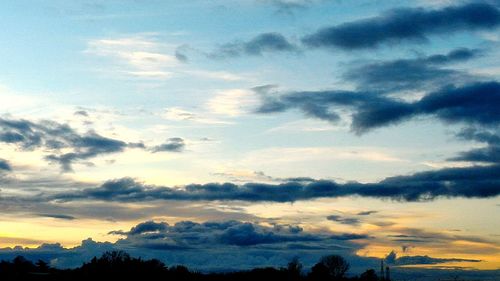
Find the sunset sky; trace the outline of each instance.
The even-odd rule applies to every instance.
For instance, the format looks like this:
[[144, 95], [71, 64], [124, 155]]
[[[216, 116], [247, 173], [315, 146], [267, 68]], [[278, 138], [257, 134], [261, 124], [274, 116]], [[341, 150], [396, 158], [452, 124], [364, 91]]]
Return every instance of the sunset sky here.
[[48, 258], [53, 266], [71, 267], [108, 249], [123, 249], [137, 256], [161, 258], [168, 264], [183, 264], [203, 270], [282, 266], [297, 255], [308, 267], [325, 254], [338, 253], [348, 258], [354, 270], [377, 266], [383, 256], [392, 266], [455, 268], [490, 270], [500, 269], [500, 5], [499, 1], [410, 1], [244, 0], [184, 1], [136, 0], [27, 1], [1, 1], [0, 12], [0, 259], [20, 255]]

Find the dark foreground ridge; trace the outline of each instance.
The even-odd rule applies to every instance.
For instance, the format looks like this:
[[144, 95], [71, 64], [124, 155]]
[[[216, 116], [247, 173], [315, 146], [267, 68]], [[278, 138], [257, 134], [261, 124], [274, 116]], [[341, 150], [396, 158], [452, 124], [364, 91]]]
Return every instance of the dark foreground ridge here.
[[293, 259], [287, 267], [281, 268], [268, 267], [264, 268], [256, 268], [251, 270], [223, 273], [202, 273], [190, 270], [186, 267], [181, 265], [169, 267], [157, 259], [145, 260], [133, 257], [122, 251], [105, 252], [100, 258], [95, 257], [76, 269], [58, 269], [50, 267], [47, 262], [40, 260], [34, 263], [21, 256], [16, 257], [11, 261], [0, 261], [0, 280], [96, 280], [92, 278], [110, 278], [105, 280], [182, 280], [186, 281], [197, 280], [203, 281], [228, 280], [244, 281], [249, 280], [288, 280], [292, 281], [309, 280], [337, 280], [390, 281], [388, 269], [384, 277], [377, 276], [376, 270], [370, 269], [358, 276], [347, 276], [349, 265], [342, 256], [332, 255], [323, 257], [306, 273], [298, 259]]

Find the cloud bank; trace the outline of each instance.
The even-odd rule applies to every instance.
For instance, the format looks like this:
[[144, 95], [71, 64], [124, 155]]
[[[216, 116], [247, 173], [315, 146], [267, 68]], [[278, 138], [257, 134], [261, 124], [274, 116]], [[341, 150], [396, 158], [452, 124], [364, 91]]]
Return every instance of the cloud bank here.
[[314, 33], [304, 36], [302, 42], [306, 45], [313, 48], [329, 48], [350, 50], [357, 49], [368, 49], [377, 47], [383, 44], [392, 44], [406, 42], [426, 42], [431, 35], [446, 34], [451, 34], [463, 31], [490, 30], [500, 25], [500, 11], [493, 5], [486, 3], [467, 3], [462, 5], [444, 7], [440, 9], [406, 8], [391, 10], [372, 18], [362, 19], [320, 29]]
[[182, 187], [170, 187], [146, 185], [129, 178], [125, 178], [108, 181], [96, 188], [90, 188], [47, 195], [47, 200], [69, 201], [82, 200], [92, 200], [126, 202], [141, 202], [159, 200], [194, 201], [215, 200], [225, 201], [234, 200], [253, 202], [290, 202], [320, 198], [332, 198], [350, 196], [356, 196], [409, 201], [423, 201], [443, 197], [487, 198], [496, 196], [500, 194], [500, 165], [492, 165], [490, 166], [475, 166], [460, 168], [447, 168], [439, 170], [421, 172], [406, 176], [389, 177], [377, 183], [371, 183], [367, 184], [352, 182], [342, 184], [327, 180], [290, 181], [277, 184], [248, 183], [241, 185], [230, 183], [193, 184]]

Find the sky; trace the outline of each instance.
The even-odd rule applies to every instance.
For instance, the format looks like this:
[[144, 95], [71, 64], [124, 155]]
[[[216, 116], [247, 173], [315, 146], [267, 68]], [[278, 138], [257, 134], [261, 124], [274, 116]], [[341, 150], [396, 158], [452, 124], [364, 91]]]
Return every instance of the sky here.
[[123, 249], [138, 256], [159, 258], [169, 264], [183, 264], [202, 270], [222, 270], [270, 265], [282, 266], [297, 256], [309, 267], [325, 254], [341, 254], [349, 260], [354, 270], [377, 266], [381, 257], [394, 267], [426, 269], [470, 269], [498, 274], [500, 267], [500, 143], [500, 68], [500, 3], [496, 1], [355, 1], [299, 0], [183, 1], [135, 0], [21, 1], [0, 2], [0, 100], [0, 258], [22, 255], [48, 259], [53, 266], [71, 267], [106, 250]]

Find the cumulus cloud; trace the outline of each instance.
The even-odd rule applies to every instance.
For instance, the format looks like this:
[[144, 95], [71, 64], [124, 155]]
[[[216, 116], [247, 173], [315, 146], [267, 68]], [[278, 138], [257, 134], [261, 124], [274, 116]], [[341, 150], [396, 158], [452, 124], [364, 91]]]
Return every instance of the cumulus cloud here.
[[[228, 221], [209, 221], [203, 222], [181, 221], [171, 225], [166, 222], [145, 221], [134, 226], [128, 231], [111, 231], [110, 234], [122, 237], [115, 242], [97, 242], [89, 238], [82, 241], [81, 245], [71, 248], [62, 247], [59, 243], [43, 244], [35, 248], [14, 247], [0, 249], [0, 259], [11, 259], [18, 255], [34, 260], [42, 259], [50, 262], [52, 266], [63, 268], [80, 266], [82, 262], [90, 260], [92, 257], [101, 255], [104, 251], [124, 250], [135, 256], [139, 256], [146, 259], [157, 258], [169, 265], [183, 264], [193, 269], [207, 271], [231, 269], [235, 270], [266, 266], [284, 266], [293, 258], [298, 257], [305, 267], [310, 267], [318, 261], [320, 257], [329, 254], [338, 254], [344, 256], [350, 263], [354, 272], [377, 266], [380, 259], [359, 256], [355, 253], [366, 246], [366, 239], [372, 239], [365, 234], [339, 233], [324, 230], [319, 232], [305, 231], [297, 226], [276, 224], [272, 225], [264, 225], [255, 223], [230, 220]], [[465, 259], [442, 259], [425, 256], [409, 256], [397, 257], [395, 253], [390, 253], [385, 260], [391, 265], [434, 264], [449, 262], [477, 261]]]
[[[201, 223], [190, 221], [182, 221], [171, 225], [165, 222], [146, 221], [138, 224], [127, 231], [111, 231], [110, 234], [124, 236], [114, 243], [104, 242], [96, 242], [90, 239], [84, 240], [81, 245], [73, 248], [64, 248], [59, 244], [44, 244], [34, 249], [22, 248], [8, 248], [0, 249], [0, 259], [20, 254], [28, 258], [37, 259], [52, 260], [53, 266], [66, 267], [76, 266], [95, 255], [99, 255], [105, 251], [121, 249], [142, 257], [157, 257], [169, 264], [181, 263], [197, 269], [238, 269], [256, 266], [278, 266], [286, 264], [294, 255], [300, 256], [305, 263], [312, 264], [323, 255], [332, 251], [350, 256], [364, 245], [359, 241], [355, 243], [350, 240], [368, 239], [366, 235], [360, 234], [325, 232], [304, 232], [300, 227], [285, 225], [266, 226], [254, 223], [230, 220], [232, 221], [208, 221]], [[288, 249], [295, 249], [292, 254]]]
[[263, 33], [256, 36], [248, 41], [238, 41], [221, 45], [218, 49], [207, 55], [212, 58], [225, 58], [236, 57], [244, 55], [255, 56], [260, 56], [265, 53], [276, 52], [296, 52], [299, 50], [297, 46], [290, 42], [282, 34], [273, 32], [271, 33]]
[[336, 48], [349, 50], [354, 49], [365, 49], [374, 48], [384, 44], [391, 44], [405, 42], [426, 42], [431, 35], [446, 35], [464, 31], [489, 30], [497, 27], [500, 23], [500, 11], [493, 5], [486, 3], [468, 3], [460, 5], [443, 7], [438, 9], [410, 8], [403, 8], [388, 11], [378, 16], [345, 23], [320, 29], [316, 32], [305, 36], [302, 40], [305, 45], [315, 48]]

